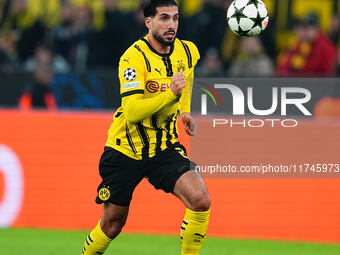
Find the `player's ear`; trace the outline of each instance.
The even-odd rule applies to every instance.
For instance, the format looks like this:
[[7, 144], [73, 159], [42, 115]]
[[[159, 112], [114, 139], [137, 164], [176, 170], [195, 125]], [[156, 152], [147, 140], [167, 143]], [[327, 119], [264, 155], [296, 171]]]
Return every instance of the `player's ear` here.
[[145, 17], [145, 24], [146, 26], [150, 31], [151, 27], [151, 19], [152, 21], [151, 17], [147, 17], [146, 19]]

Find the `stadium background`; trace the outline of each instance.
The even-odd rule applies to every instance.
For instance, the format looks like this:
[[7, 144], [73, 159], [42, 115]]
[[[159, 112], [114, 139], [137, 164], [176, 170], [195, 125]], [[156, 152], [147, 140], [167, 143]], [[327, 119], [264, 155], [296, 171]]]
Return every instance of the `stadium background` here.
[[[116, 68], [121, 54], [134, 41], [144, 34], [139, 0], [48, 0], [0, 0], [0, 225], [6, 229], [0, 230], [2, 254], [15, 254], [16, 240], [25, 239], [27, 247], [36, 247], [32, 244], [48, 233], [42, 232], [36, 236], [20, 232], [31, 228], [69, 231], [90, 230], [100, 216], [101, 208], [93, 203], [98, 182], [97, 165], [112, 117], [112, 113], [120, 102]], [[258, 46], [253, 53], [247, 52], [243, 41], [226, 28], [225, 9], [231, 1], [205, 0], [180, 0], [183, 15], [179, 33], [181, 38], [194, 41], [199, 47], [202, 59], [197, 69], [197, 77], [245, 77], [249, 76], [266, 77], [321, 77], [335, 80], [327, 89], [318, 89], [318, 99], [313, 104], [315, 120], [303, 120], [301, 127], [293, 132], [263, 129], [256, 131], [244, 129], [235, 129], [225, 137], [227, 144], [246, 144], [227, 148], [221, 143], [213, 144], [215, 149], [227, 150], [229, 159], [255, 163], [261, 155], [272, 155], [279, 162], [281, 158], [299, 161], [307, 159], [312, 163], [338, 160], [339, 148], [339, 130], [340, 102], [338, 90], [339, 61], [335, 55], [332, 68], [324, 73], [300, 73], [300, 54], [293, 63], [294, 72], [281, 74], [280, 63], [286, 54], [297, 42], [295, 26], [311, 12], [318, 14], [320, 30], [330, 39], [335, 50], [339, 46], [340, 24], [339, 12], [340, 0], [264, 0], [270, 13], [269, 27], [259, 38], [248, 42]], [[213, 205], [209, 230], [210, 237], [246, 240], [280, 240], [284, 243], [261, 243], [257, 245], [224, 239], [218, 243], [210, 243], [217, 251], [210, 250], [208, 238], [206, 254], [288, 254], [338, 254], [340, 249], [338, 245], [340, 241], [339, 179], [315, 178], [302, 179], [268, 178], [233, 179], [227, 178], [207, 178], [206, 182], [212, 198]], [[155, 191], [144, 180], [135, 192], [131, 210], [124, 233], [134, 233], [164, 235], [176, 235], [184, 212], [184, 206], [176, 199]], [[37, 105], [29, 99], [37, 89], [43, 95]], [[73, 248], [80, 251], [83, 237], [73, 237]], [[243, 73], [232, 69], [241, 63], [250, 63]], [[260, 61], [266, 63], [267, 69], [262, 73], [254, 68]], [[321, 243], [325, 246], [298, 246], [296, 242]], [[189, 145], [189, 139], [181, 132], [180, 137], [184, 144]], [[205, 142], [219, 140], [219, 136], [211, 134]], [[33, 254], [56, 254], [52, 249], [51, 253], [37, 252]], [[244, 246], [252, 250], [240, 252]], [[325, 125], [324, 116], [331, 117]], [[207, 128], [202, 126], [197, 136]], [[310, 139], [301, 140], [302, 136]]]

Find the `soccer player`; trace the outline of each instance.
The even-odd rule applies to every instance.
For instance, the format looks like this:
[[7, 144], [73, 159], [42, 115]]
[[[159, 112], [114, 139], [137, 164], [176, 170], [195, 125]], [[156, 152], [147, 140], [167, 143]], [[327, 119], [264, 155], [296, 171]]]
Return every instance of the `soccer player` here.
[[134, 43], [121, 57], [119, 65], [119, 75], [122, 104], [113, 117], [114, 121], [109, 130], [107, 143], [100, 160], [99, 168], [102, 181], [98, 188], [96, 203], [104, 203], [103, 217], [86, 239], [82, 254], [88, 255], [103, 254], [111, 242], [121, 231], [126, 221], [133, 192], [136, 187], [144, 177], [157, 189], [161, 189], [176, 196], [183, 202], [187, 209], [181, 226], [180, 235], [182, 242], [181, 255], [198, 255], [207, 231], [210, 208], [210, 200], [208, 192], [204, 183], [198, 172], [194, 170], [196, 165], [190, 161], [183, 146], [178, 142], [177, 117], [179, 116], [185, 127], [186, 134], [193, 136], [196, 131], [196, 125], [190, 114], [191, 88], [194, 74], [194, 68], [199, 58], [199, 53], [196, 47], [192, 42], [180, 40], [176, 38], [179, 22], [179, 12], [175, 0], [151, 0], [144, 7], [145, 23], [149, 31], [148, 35]]

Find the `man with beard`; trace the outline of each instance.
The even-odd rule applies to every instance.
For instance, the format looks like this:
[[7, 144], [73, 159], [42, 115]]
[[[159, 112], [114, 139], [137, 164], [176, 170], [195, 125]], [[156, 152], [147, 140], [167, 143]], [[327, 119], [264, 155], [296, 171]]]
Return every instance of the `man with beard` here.
[[179, 116], [184, 125], [186, 133], [191, 136], [196, 133], [196, 125], [190, 114], [191, 90], [195, 66], [199, 58], [199, 53], [196, 47], [192, 42], [182, 41], [176, 38], [179, 22], [179, 12], [175, 0], [150, 0], [144, 7], [145, 24], [149, 31], [148, 35], [134, 43], [121, 57], [119, 65], [119, 73], [122, 104], [113, 117], [114, 121], [109, 130], [107, 143], [100, 160], [99, 170], [102, 180], [98, 188], [96, 200], [98, 204], [104, 203], [104, 209], [102, 219], [86, 239], [82, 254], [88, 255], [97, 254], [103, 254], [111, 242], [121, 231], [126, 221], [133, 192], [136, 187], [144, 177], [157, 189], [161, 189], [167, 193], [171, 193], [180, 199], [187, 208], [180, 232], [182, 243], [181, 255], [198, 254], [207, 231], [210, 209], [210, 198], [204, 182], [195, 168], [196, 164], [190, 161], [183, 146], [178, 142], [177, 117]]

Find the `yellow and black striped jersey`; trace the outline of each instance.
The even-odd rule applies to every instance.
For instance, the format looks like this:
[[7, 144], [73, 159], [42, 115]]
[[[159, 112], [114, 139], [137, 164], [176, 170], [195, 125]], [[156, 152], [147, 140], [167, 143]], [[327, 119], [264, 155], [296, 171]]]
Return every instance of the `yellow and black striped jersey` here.
[[[123, 55], [120, 60], [119, 67], [120, 90], [122, 101], [121, 107], [116, 112], [113, 118], [113, 122], [108, 133], [108, 139], [106, 145], [115, 149], [132, 158], [139, 160], [150, 158], [177, 142], [178, 135], [177, 126], [177, 119], [178, 113], [190, 112], [191, 90], [194, 74], [194, 68], [200, 57], [197, 47], [191, 42], [176, 39], [170, 50], [170, 54], [160, 54], [149, 44], [147, 35], [133, 44]], [[171, 77], [178, 72], [182, 72], [186, 78], [186, 87], [183, 89], [181, 97], [176, 97], [170, 88]]]

